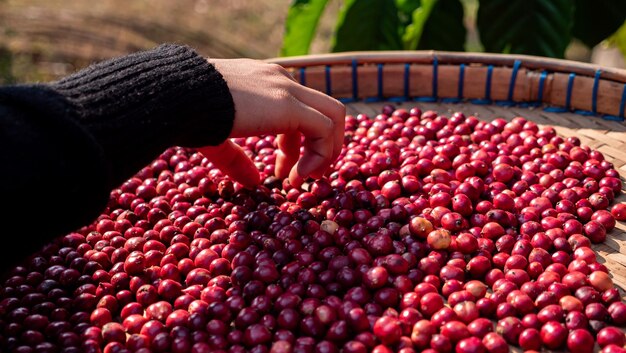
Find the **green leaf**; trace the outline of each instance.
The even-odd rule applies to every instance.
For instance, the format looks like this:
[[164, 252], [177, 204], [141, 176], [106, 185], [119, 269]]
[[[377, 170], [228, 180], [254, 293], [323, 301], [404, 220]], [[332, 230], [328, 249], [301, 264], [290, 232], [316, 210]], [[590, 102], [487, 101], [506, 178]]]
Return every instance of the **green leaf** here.
[[402, 49], [402, 43], [400, 35], [400, 24], [397, 7], [393, 1], [385, 0], [346, 0], [340, 11], [337, 22], [335, 34], [333, 39], [332, 50], [334, 52], [366, 50], [398, 50]]
[[310, 46], [315, 34], [318, 23], [328, 0], [295, 0], [290, 7], [287, 16], [285, 24], [285, 32], [282, 47], [280, 53], [281, 56], [303, 55], [308, 54]]
[[412, 17], [415, 10], [421, 6], [421, 0], [394, 0], [399, 13], [401, 31], [403, 32], [408, 25], [412, 23], [413, 19]]
[[420, 6], [413, 11], [412, 16], [412, 22], [407, 26], [402, 38], [405, 50], [413, 50], [417, 49], [425, 25], [431, 13], [431, 12], [438, 0], [423, 0]]
[[573, 0], [481, 0], [477, 16], [477, 24], [482, 44], [487, 52], [504, 52], [562, 58], [571, 39], [571, 33], [574, 11]]
[[421, 0], [396, 0], [395, 3], [398, 10], [399, 11], [410, 15], [416, 9], [420, 6], [421, 2]]
[[624, 23], [608, 40], [609, 44], [619, 49], [626, 60], [626, 23]]
[[614, 33], [623, 24], [626, 19], [626, 1], [622, 0], [575, 0], [574, 25], [572, 31], [573, 36], [581, 41], [590, 47], [593, 47]]
[[438, 0], [432, 8], [424, 26], [417, 48], [421, 50], [427, 49], [453, 51], [463, 51], [466, 40], [467, 30], [464, 24], [464, 9], [462, 3], [458, 0]]

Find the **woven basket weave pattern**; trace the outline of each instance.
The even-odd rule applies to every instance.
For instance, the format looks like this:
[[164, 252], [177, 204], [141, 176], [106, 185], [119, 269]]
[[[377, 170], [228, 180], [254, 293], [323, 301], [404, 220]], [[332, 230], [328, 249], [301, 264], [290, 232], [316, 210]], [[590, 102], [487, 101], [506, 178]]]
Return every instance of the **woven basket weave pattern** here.
[[295, 77], [302, 83], [348, 102], [357, 101], [470, 101], [477, 104], [537, 106], [543, 106], [549, 111], [555, 112], [574, 111], [581, 115], [598, 115], [610, 120], [624, 121], [626, 100], [626, 71], [567, 61], [524, 56], [495, 55], [476, 55], [461, 53], [410, 52], [406, 53], [352, 53], [271, 60], [292, 69]]
[[[284, 66], [303, 84], [336, 97], [346, 103], [348, 115], [363, 113], [373, 117], [379, 113], [385, 104], [394, 104], [407, 109], [417, 106], [423, 110], [433, 110], [445, 115], [458, 111], [489, 121], [499, 117], [508, 120], [521, 116], [544, 126], [553, 126], [562, 137], [577, 136], [583, 144], [602, 152], [606, 159], [612, 162], [624, 181], [626, 174], [626, 127], [624, 120], [626, 97], [626, 70], [599, 67], [581, 63], [536, 57], [486, 54], [422, 52], [400, 52], [378, 53], [366, 52], [274, 59], [270, 61]], [[616, 228], [608, 234], [605, 243], [592, 245], [599, 259], [607, 268], [626, 301], [626, 224], [618, 221]], [[626, 189], [613, 202], [626, 202]], [[512, 347], [512, 351], [521, 351]]]

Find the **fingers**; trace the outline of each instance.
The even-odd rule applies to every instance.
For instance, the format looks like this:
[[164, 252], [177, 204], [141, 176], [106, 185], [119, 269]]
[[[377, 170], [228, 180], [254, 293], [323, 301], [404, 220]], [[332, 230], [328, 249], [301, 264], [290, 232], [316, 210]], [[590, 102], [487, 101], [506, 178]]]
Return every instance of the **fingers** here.
[[[331, 163], [335, 161], [341, 152], [343, 144], [345, 125], [345, 106], [333, 98], [313, 89], [298, 84], [293, 86], [291, 92], [299, 103], [300, 107], [296, 107], [299, 111], [293, 113], [297, 121], [297, 129], [305, 135], [303, 157], [292, 167], [289, 176], [290, 183], [298, 188], [307, 177], [321, 178]], [[292, 156], [295, 155], [296, 147], [300, 146], [300, 139], [290, 138], [289, 141], [283, 139], [279, 140], [283, 145], [278, 148], [284, 152], [288, 148]], [[293, 165], [294, 159], [290, 158], [288, 163], [282, 163], [288, 159], [279, 156], [277, 163], [277, 176], [283, 177], [288, 165]]]
[[319, 91], [300, 84], [297, 81], [284, 67], [276, 64], [272, 64], [275, 70], [297, 84], [293, 86], [292, 93], [298, 100], [323, 114], [329, 118], [334, 122], [333, 155], [332, 160], [334, 161], [342, 151], [345, 128], [345, 117], [346, 113], [345, 106], [337, 100]]
[[333, 148], [332, 161], [334, 161], [339, 155], [342, 149], [345, 129], [345, 106], [337, 100], [327, 95], [306, 86], [298, 85], [294, 90], [293, 94], [298, 100], [323, 114], [334, 122], [333, 136]]
[[275, 172], [276, 176], [280, 178], [287, 178], [292, 168], [298, 160], [300, 154], [301, 134], [296, 131], [285, 134], [278, 135], [276, 139], [278, 150], [277, 149]]
[[292, 169], [292, 170], [297, 172], [297, 174], [303, 181], [307, 177], [318, 179], [323, 177], [325, 171], [332, 162], [330, 158], [332, 155], [332, 147], [322, 138], [313, 138], [305, 137], [303, 155]]
[[[335, 136], [335, 123], [330, 119], [318, 111], [307, 105], [300, 103], [299, 113], [297, 116], [297, 130], [303, 133], [305, 137], [303, 155], [294, 168], [300, 178], [305, 179], [310, 176], [317, 178], [321, 177], [326, 169], [332, 162], [335, 144], [334, 140]], [[292, 174], [289, 175], [291, 180]]]
[[208, 146], [197, 149], [214, 164], [219, 169], [224, 173], [228, 175], [236, 181], [246, 186], [251, 187], [259, 184], [260, 180], [259, 172], [252, 161], [245, 153], [242, 148], [227, 138], [225, 142], [217, 146]]
[[[293, 185], [298, 185], [309, 176], [317, 178], [322, 177], [328, 167], [340, 154], [343, 146], [344, 132], [345, 107], [338, 101], [318, 91], [299, 84], [290, 73], [281, 66], [252, 61], [222, 60], [214, 60], [214, 64], [227, 81], [236, 109], [231, 137], [237, 137], [270, 134], [284, 134], [277, 137], [276, 175], [283, 178], [288, 176]], [[259, 176], [255, 167], [240, 149], [230, 141], [221, 146], [212, 148], [208, 147], [203, 150], [216, 166], [242, 184], [249, 185], [258, 182]], [[301, 140], [304, 134], [303, 152], [300, 160]]]

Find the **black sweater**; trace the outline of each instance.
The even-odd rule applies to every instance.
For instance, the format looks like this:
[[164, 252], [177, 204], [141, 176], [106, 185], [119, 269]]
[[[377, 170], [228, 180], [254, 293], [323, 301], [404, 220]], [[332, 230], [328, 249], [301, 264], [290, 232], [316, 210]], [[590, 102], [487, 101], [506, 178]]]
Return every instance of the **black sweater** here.
[[57, 237], [92, 222], [104, 210], [110, 191], [150, 162], [168, 147], [175, 146], [195, 147], [218, 144], [226, 139], [230, 132], [234, 115], [234, 104], [226, 83], [220, 73], [202, 57], [189, 47], [169, 44], [154, 49], [99, 63], [51, 84], [24, 85], [0, 87], [0, 196], [2, 204], [0, 208], [0, 272]]

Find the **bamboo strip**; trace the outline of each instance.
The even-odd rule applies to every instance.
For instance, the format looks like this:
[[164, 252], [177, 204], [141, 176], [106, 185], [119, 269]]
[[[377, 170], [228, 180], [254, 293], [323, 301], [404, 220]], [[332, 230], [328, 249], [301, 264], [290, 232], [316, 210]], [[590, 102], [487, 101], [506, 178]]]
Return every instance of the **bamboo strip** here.
[[[461, 78], [459, 65], [445, 64], [432, 65], [419, 62], [408, 65], [392, 61], [384, 64], [381, 69], [378, 65], [366, 62], [354, 68], [340, 60], [328, 69], [322, 61], [315, 67], [312, 61], [306, 61], [307, 67], [302, 78], [302, 71], [292, 67], [292, 73], [297, 80], [305, 81], [308, 86], [321, 91], [329, 93], [338, 98], [368, 99], [398, 97], [410, 99], [429, 97], [440, 99], [487, 100], [486, 103], [540, 103], [546, 106], [558, 107], [571, 110], [581, 110], [616, 116], [620, 113], [624, 84], [620, 81], [626, 81], [626, 71], [618, 71], [625, 76], [615, 81], [607, 80], [606, 74], [597, 80], [594, 76], [585, 76], [586, 70], [572, 77], [571, 73], [551, 72], [542, 77], [543, 70], [536, 70], [526, 66], [519, 67], [513, 78], [514, 70], [509, 66], [479, 65], [467, 65]], [[494, 60], [497, 64], [503, 60]], [[286, 64], [290, 61], [278, 61]], [[437, 81], [433, 80], [436, 73]]]
[[267, 59], [268, 61], [289, 67], [301, 67], [335, 65], [351, 65], [354, 60], [361, 64], [396, 63], [409, 63], [432, 64], [436, 59], [439, 64], [475, 64], [503, 66], [512, 67], [516, 60], [520, 60], [523, 67], [535, 70], [544, 70], [558, 72], [572, 73], [593, 77], [599, 69], [602, 73], [602, 77], [614, 81], [626, 83], [626, 70], [607, 67], [567, 60], [548, 58], [538, 56], [485, 53], [450, 52], [440, 51], [381, 51], [377, 52], [352, 52], [328, 54], [299, 56]]

